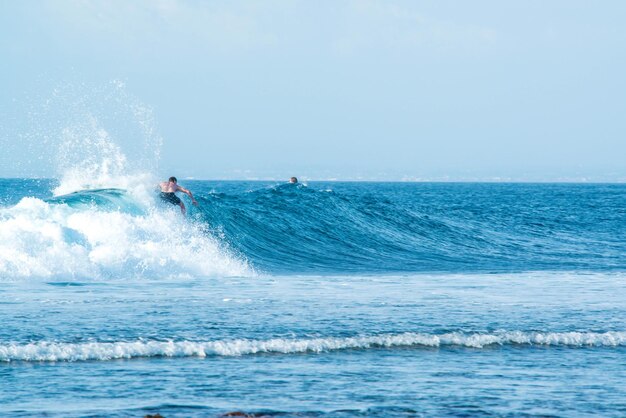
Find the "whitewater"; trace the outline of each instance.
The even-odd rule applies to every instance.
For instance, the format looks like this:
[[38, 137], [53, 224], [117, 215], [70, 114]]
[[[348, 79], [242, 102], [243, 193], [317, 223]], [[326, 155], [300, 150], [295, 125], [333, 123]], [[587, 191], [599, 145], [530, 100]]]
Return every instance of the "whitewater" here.
[[116, 189], [77, 192], [44, 200], [33, 197], [25, 197], [16, 205], [0, 211], [0, 253], [0, 272], [7, 278], [33, 277], [50, 278], [87, 278], [114, 277], [118, 275], [148, 275], [152, 277], [179, 275], [239, 275], [252, 273], [245, 262], [229, 256], [221, 248], [219, 241], [207, 234], [203, 234], [199, 225], [184, 220], [173, 211], [158, 210], [154, 196], [144, 200], [136, 200], [127, 191]]

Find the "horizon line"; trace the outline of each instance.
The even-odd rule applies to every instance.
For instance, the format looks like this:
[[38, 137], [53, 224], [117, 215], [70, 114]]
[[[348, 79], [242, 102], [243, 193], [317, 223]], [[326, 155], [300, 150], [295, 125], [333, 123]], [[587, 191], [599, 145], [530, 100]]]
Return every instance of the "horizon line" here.
[[[496, 184], [626, 184], [626, 179], [587, 179], [583, 178], [561, 179], [491, 179], [487, 178], [465, 179], [419, 178], [421, 179], [390, 179], [342, 178], [316, 178], [298, 177], [298, 183], [312, 182], [355, 183], [361, 182], [364, 183], [473, 183]], [[288, 182], [290, 178], [280, 179], [273, 177], [259, 178], [261, 177], [241, 178], [201, 178], [193, 176], [183, 177], [180, 180], [195, 181], [222, 181], [245, 182]], [[3, 180], [35, 180], [60, 181], [60, 179], [53, 177], [42, 176], [40, 177], [0, 177]]]

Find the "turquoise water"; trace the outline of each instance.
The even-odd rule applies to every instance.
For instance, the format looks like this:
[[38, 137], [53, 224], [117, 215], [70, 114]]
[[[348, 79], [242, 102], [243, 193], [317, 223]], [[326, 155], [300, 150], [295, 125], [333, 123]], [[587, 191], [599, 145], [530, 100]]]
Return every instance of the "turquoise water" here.
[[201, 203], [183, 220], [176, 208], [160, 204], [153, 195], [108, 188], [53, 197], [54, 181], [0, 180], [0, 416], [140, 416], [157, 413], [167, 417], [218, 416], [235, 411], [257, 416], [625, 416], [626, 408], [626, 187], [622, 185], [318, 183], [296, 186], [259, 182], [184, 182]]

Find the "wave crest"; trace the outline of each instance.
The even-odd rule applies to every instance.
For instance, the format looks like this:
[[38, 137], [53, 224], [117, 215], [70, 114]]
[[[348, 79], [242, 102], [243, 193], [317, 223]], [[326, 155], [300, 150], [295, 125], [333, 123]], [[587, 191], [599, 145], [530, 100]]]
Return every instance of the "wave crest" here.
[[4, 278], [35, 277], [52, 278], [124, 278], [140, 276], [150, 278], [185, 276], [244, 276], [253, 274], [246, 261], [231, 254], [216, 238], [205, 232], [201, 225], [186, 221], [175, 211], [161, 209], [148, 201], [142, 203], [124, 191], [108, 190], [85, 191], [44, 201], [36, 198], [24, 198], [14, 207], [0, 210], [0, 275]]
[[198, 342], [190, 341], [154, 341], [73, 343], [43, 342], [24, 344], [0, 344], [0, 361], [74, 361], [128, 359], [143, 357], [185, 357], [238, 356], [265, 353], [290, 354], [326, 352], [349, 349], [359, 349], [409, 347], [419, 348], [462, 347], [477, 349], [493, 346], [503, 346], [518, 345], [524, 346], [593, 347], [626, 347], [626, 332], [534, 332], [513, 331], [488, 334], [473, 333], [469, 334], [459, 332], [440, 334], [409, 333], [337, 338], [285, 339], [254, 340], [242, 339]]

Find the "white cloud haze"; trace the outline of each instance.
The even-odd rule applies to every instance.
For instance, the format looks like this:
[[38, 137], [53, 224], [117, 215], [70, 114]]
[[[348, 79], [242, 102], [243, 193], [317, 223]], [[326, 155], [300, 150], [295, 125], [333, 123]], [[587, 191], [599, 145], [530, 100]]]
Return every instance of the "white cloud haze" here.
[[[53, 174], [35, 140], [42, 136], [53, 142], [69, 121], [68, 108], [97, 117], [101, 126], [123, 146], [137, 138], [123, 112], [131, 106], [115, 104], [114, 93], [105, 93], [112, 80], [122, 80], [125, 94], [151, 108], [154, 126], [163, 141], [161, 170], [201, 178], [306, 176], [310, 178], [559, 180], [564, 179], [626, 180], [625, 148], [626, 74], [626, 4], [619, 2], [551, 1], [347, 1], [120, 1], [42, 0], [0, 3], [1, 109], [0, 142], [6, 151], [0, 159], [0, 176]], [[52, 98], [55, 88], [63, 100]]]

